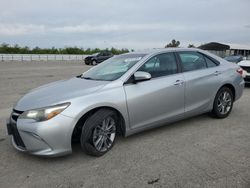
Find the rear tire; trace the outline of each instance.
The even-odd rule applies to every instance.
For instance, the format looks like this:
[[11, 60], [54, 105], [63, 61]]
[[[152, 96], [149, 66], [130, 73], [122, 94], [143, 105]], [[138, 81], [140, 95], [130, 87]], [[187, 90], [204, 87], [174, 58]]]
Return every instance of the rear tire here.
[[217, 93], [214, 101], [212, 113], [216, 118], [221, 118], [219, 119], [225, 118], [231, 113], [233, 106], [234, 99], [233, 98], [233, 94], [230, 88], [226, 87], [222, 87]]
[[86, 120], [82, 129], [81, 139], [80, 140], [83, 151], [88, 154], [94, 156], [101, 156], [108, 152], [113, 146], [115, 141], [117, 131], [118, 123], [118, 119], [117, 114], [113, 110], [107, 109], [100, 109], [92, 115]]

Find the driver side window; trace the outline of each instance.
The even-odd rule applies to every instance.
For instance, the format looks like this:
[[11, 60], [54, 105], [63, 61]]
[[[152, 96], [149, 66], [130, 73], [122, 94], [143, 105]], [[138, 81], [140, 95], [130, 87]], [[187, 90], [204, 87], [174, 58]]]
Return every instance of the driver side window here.
[[163, 54], [160, 54], [155, 56], [148, 60], [145, 64], [140, 67], [138, 71], [142, 71], [150, 73], [152, 78], [161, 77], [161, 76], [165, 76], [177, 73], [178, 70], [177, 67], [176, 59], [174, 53], [167, 53]]
[[104, 56], [104, 52], [100, 52], [98, 55], [100, 58], [100, 56]]

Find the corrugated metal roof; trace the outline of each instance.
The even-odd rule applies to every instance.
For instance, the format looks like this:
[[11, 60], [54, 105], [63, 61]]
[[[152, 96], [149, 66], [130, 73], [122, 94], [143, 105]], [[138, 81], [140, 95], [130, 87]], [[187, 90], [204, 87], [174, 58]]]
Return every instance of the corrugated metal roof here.
[[250, 50], [250, 43], [249, 45], [237, 44], [227, 44], [230, 45], [230, 49], [234, 49], [243, 50]]

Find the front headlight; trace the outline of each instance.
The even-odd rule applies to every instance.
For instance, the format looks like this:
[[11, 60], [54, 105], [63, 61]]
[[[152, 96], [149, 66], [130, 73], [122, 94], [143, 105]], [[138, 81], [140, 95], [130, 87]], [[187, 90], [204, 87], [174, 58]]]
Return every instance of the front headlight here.
[[38, 122], [43, 121], [49, 120], [50, 119], [61, 113], [64, 110], [71, 104], [69, 103], [65, 103], [57, 105], [54, 106], [46, 107], [38, 109], [30, 110], [24, 112], [18, 117], [21, 119], [32, 119]]

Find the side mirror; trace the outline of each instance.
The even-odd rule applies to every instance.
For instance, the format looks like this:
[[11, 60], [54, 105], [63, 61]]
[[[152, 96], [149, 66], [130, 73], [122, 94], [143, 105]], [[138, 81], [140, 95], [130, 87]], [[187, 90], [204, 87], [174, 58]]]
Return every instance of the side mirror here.
[[151, 74], [147, 72], [142, 71], [138, 71], [134, 73], [134, 78], [135, 82], [137, 82], [149, 80], [151, 79]]

